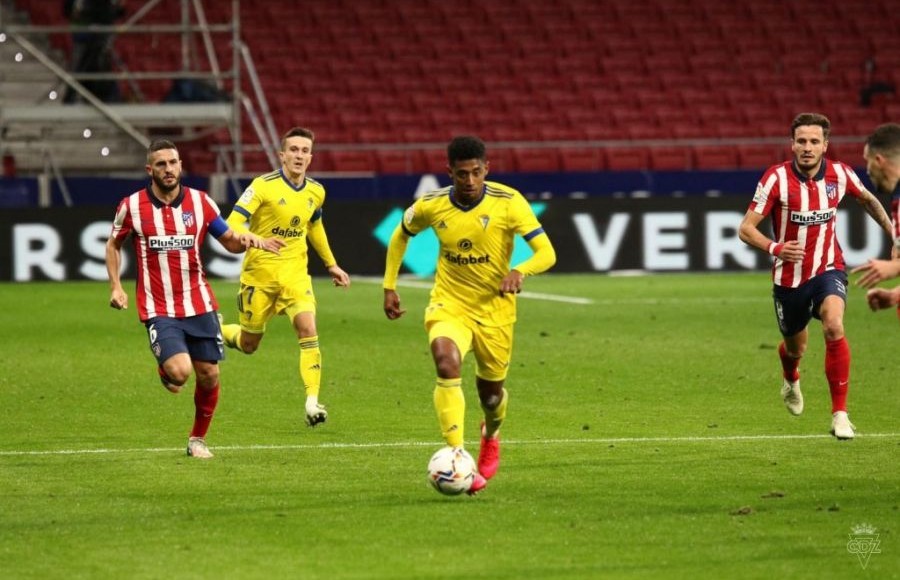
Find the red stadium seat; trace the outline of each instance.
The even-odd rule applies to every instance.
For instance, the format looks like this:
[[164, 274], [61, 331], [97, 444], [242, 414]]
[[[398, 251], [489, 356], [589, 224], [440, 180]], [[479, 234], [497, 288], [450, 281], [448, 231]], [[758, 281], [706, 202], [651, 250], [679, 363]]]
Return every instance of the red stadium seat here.
[[650, 168], [654, 170], [689, 170], [691, 166], [690, 150], [686, 147], [658, 147], [650, 149]]
[[384, 174], [406, 174], [422, 172], [425, 168], [425, 162], [421, 151], [414, 149], [403, 150], [393, 149], [379, 149], [375, 151], [378, 167], [378, 172]]
[[649, 149], [645, 147], [617, 147], [606, 150], [607, 169], [612, 171], [633, 170], [644, 170], [649, 169]]
[[560, 167], [558, 152], [555, 148], [546, 148], [522, 149], [521, 148], [513, 149], [512, 153], [515, 163], [515, 169], [520, 172], [555, 172], [559, 171]]
[[[489, 143], [488, 152], [488, 159], [491, 171], [497, 173], [516, 172], [515, 164], [515, 160], [511, 149], [507, 148], [491, 147]], [[444, 166], [446, 166], [446, 153], [444, 159]]]
[[[422, 155], [424, 164], [424, 169], [423, 173], [439, 174], [444, 175], [447, 173], [447, 153], [445, 148], [430, 148], [422, 151]], [[492, 154], [489, 151], [489, 156]]]
[[376, 171], [377, 167], [374, 154], [370, 151], [366, 150], [336, 150], [331, 152], [331, 156], [333, 164], [333, 170], [337, 172], [372, 172]]
[[313, 156], [313, 160], [310, 166], [310, 172], [314, 174], [332, 171], [334, 168], [332, 157], [332, 151], [320, 149], [316, 149]]
[[572, 147], [567, 147], [559, 150], [560, 160], [560, 167], [563, 171], [570, 172], [575, 172], [584, 171], [588, 172], [601, 171], [606, 169], [606, 157], [602, 149], [587, 146], [578, 148]]
[[669, 138], [666, 127], [659, 125], [651, 119], [629, 123], [625, 128], [625, 132], [630, 139], [639, 140], [643, 140], [664, 139]]
[[739, 166], [737, 153], [733, 146], [729, 145], [717, 145], [715, 146], [697, 146], [693, 148], [694, 168], [699, 170], [718, 169], [734, 169]]
[[738, 166], [741, 169], [758, 169], [763, 170], [783, 160], [781, 153], [782, 147], [769, 144], [740, 144], [736, 146]]

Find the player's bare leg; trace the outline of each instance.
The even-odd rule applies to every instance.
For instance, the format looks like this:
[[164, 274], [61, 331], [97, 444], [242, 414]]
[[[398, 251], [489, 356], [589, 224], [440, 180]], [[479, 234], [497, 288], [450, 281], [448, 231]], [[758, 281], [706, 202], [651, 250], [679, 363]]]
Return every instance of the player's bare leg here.
[[163, 387], [175, 394], [179, 393], [189, 378], [193, 369], [190, 357], [187, 353], [177, 353], [169, 358], [160, 365], [157, 370]]

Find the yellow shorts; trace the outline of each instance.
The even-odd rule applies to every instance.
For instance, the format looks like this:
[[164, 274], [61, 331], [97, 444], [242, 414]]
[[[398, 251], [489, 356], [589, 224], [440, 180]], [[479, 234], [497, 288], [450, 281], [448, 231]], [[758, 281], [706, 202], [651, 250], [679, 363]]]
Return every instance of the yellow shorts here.
[[471, 350], [474, 354], [476, 361], [476, 376], [484, 380], [495, 381], [505, 380], [508, 373], [513, 343], [513, 324], [496, 327], [482, 325], [470, 319], [451, 315], [438, 306], [431, 305], [426, 309], [425, 326], [429, 336], [429, 344], [439, 337], [449, 338], [456, 344], [462, 359]]
[[266, 324], [273, 316], [283, 314], [288, 316], [289, 321], [293, 321], [294, 317], [301, 312], [316, 313], [316, 302], [311, 283], [287, 287], [259, 287], [242, 284], [237, 297], [238, 304], [239, 322], [242, 330], [252, 334], [263, 334], [266, 330]]

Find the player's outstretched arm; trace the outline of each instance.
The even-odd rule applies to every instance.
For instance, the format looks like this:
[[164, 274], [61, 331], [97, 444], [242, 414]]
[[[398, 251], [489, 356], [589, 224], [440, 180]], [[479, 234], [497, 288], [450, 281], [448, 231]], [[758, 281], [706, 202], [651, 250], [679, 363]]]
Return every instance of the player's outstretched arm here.
[[865, 288], [872, 288], [882, 281], [899, 276], [900, 276], [900, 260], [884, 260], [870, 259], [864, 264], [852, 269], [850, 274], [862, 273], [862, 275], [856, 283], [859, 286]]
[[263, 238], [249, 232], [243, 233], [237, 233], [235, 230], [229, 229], [223, 234], [217, 238], [223, 247], [230, 252], [236, 254], [241, 253], [250, 248], [256, 248], [276, 254], [280, 254], [280, 249], [285, 246], [285, 242], [280, 238], [275, 237]]

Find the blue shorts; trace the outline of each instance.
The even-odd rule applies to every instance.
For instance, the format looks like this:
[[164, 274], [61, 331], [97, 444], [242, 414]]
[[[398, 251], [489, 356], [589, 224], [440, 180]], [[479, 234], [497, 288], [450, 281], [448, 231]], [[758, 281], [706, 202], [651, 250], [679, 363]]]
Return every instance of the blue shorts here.
[[838, 295], [846, 304], [847, 290], [847, 274], [841, 270], [830, 270], [816, 276], [797, 288], [789, 288], [775, 285], [773, 289], [775, 312], [781, 334], [785, 336], [792, 336], [804, 330], [812, 318], [820, 319], [819, 310], [824, 299], [831, 295]]
[[214, 311], [196, 316], [184, 318], [156, 317], [145, 321], [151, 350], [160, 365], [174, 354], [188, 353], [192, 360], [207, 361], [218, 361], [224, 359], [224, 344], [217, 315]]

